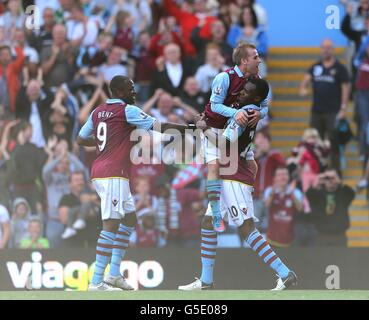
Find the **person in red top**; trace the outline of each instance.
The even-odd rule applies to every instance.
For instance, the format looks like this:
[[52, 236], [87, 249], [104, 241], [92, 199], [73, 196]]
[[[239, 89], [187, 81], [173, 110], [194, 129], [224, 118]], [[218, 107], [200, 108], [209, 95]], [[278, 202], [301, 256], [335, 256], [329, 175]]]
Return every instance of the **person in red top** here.
[[191, 33], [193, 29], [199, 25], [202, 26], [200, 31], [199, 36], [205, 39], [211, 39], [211, 26], [212, 22], [216, 20], [216, 17], [209, 15], [208, 11], [206, 7], [206, 1], [200, 0], [193, 0], [194, 13], [180, 9], [177, 5], [174, 0], [164, 0], [163, 4], [167, 14], [174, 16], [178, 22], [181, 27], [183, 36], [184, 47], [184, 51], [185, 55], [195, 56], [197, 52], [191, 41]]
[[300, 190], [296, 189], [296, 180], [295, 180], [289, 184], [289, 173], [287, 167], [278, 167], [274, 173], [274, 178], [273, 185], [265, 190], [264, 195], [264, 199], [265, 205], [269, 212], [269, 225], [267, 231], [267, 237], [272, 245], [283, 247], [290, 246], [294, 239], [294, 224], [297, 213], [302, 210], [303, 204], [303, 195]]
[[5, 110], [9, 111], [14, 114], [15, 108], [15, 103], [16, 97], [20, 89], [20, 76], [23, 66], [25, 58], [23, 52], [23, 48], [19, 47], [15, 47], [16, 57], [13, 61], [10, 46], [0, 46], [0, 84], [1, 82], [0, 91], [0, 101], [3, 105]]
[[267, 230], [268, 216], [262, 199], [264, 190], [268, 187], [272, 185], [273, 179], [273, 174], [276, 169], [281, 166], [285, 166], [285, 160], [282, 154], [278, 151], [274, 149], [271, 149], [271, 136], [266, 130], [262, 130], [256, 133], [254, 142], [255, 144], [255, 158], [258, 166], [258, 170], [255, 182], [253, 198], [254, 199], [255, 215], [259, 220], [258, 227], [263, 231]]
[[310, 129], [306, 129], [303, 135], [303, 140], [299, 147], [298, 165], [299, 165], [301, 171], [302, 191], [305, 192], [312, 186], [315, 186], [317, 183], [317, 178], [319, 173], [320, 173], [327, 167], [329, 154], [329, 149], [328, 145], [323, 143], [320, 138], [317, 130], [313, 128], [308, 128]]
[[[103, 230], [101, 232], [97, 243], [95, 268], [92, 282], [89, 286], [89, 291], [101, 291], [132, 290], [120, 273], [120, 264], [128, 247], [130, 235], [136, 223], [135, 207], [129, 184], [131, 160], [131, 149], [136, 142], [131, 137], [131, 133], [137, 128], [148, 131], [153, 130], [164, 132], [169, 129], [177, 129], [178, 134], [182, 134], [190, 126], [171, 123], [161, 123], [154, 118], [145, 113], [139, 108], [134, 106], [136, 94], [133, 81], [126, 76], [114, 76], [109, 86], [113, 99], [109, 99], [103, 104], [95, 108], [84, 125], [81, 129], [77, 138], [77, 144], [84, 146], [96, 146], [96, 158], [92, 165], [91, 174], [93, 185], [101, 199], [101, 206]], [[110, 268], [109, 276], [103, 281], [105, 269], [110, 261]]]
[[171, 29], [171, 27], [168, 22], [169, 17], [165, 18], [162, 18], [159, 23], [158, 32], [154, 35], [151, 38], [149, 49], [149, 52], [155, 63], [158, 58], [163, 56], [164, 52], [164, 47], [170, 43], [174, 43], [180, 46], [182, 52], [183, 50], [183, 44], [181, 39], [177, 32]]

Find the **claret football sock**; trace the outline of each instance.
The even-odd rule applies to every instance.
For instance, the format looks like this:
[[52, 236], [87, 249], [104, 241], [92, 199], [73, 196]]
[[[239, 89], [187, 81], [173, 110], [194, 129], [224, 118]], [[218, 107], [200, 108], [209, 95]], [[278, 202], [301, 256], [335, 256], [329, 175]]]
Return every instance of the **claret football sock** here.
[[254, 252], [256, 252], [261, 259], [268, 265], [283, 279], [287, 277], [290, 270], [288, 269], [270, 246], [267, 240], [260, 234], [258, 230], [255, 229], [249, 236], [246, 242]]
[[121, 223], [117, 232], [114, 237], [115, 239], [113, 245], [110, 268], [109, 274], [114, 277], [115, 277], [120, 275], [120, 268], [121, 262], [124, 256], [129, 245], [129, 241], [130, 237], [131, 234], [134, 229], [133, 227], [128, 227]]
[[92, 283], [96, 285], [101, 283], [103, 280], [105, 269], [109, 262], [111, 257], [112, 251], [115, 235], [114, 233], [103, 230], [100, 233], [97, 243], [96, 252], [96, 259], [94, 272], [92, 280]]
[[200, 278], [201, 281], [206, 284], [213, 284], [213, 272], [216, 254], [217, 242], [217, 233], [212, 230], [201, 229], [201, 254], [202, 270]]

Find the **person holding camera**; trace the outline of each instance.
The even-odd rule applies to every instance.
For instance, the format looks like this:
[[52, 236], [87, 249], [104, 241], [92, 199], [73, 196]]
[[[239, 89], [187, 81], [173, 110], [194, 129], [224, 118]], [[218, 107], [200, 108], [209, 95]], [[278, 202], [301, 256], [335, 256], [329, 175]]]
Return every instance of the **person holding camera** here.
[[306, 195], [311, 207], [311, 220], [318, 232], [316, 244], [324, 246], [346, 246], [347, 242], [346, 231], [350, 225], [348, 209], [355, 197], [355, 192], [350, 186], [343, 184], [343, 183], [335, 169], [328, 168], [323, 173], [318, 176], [318, 183], [316, 187], [311, 187], [307, 190]]

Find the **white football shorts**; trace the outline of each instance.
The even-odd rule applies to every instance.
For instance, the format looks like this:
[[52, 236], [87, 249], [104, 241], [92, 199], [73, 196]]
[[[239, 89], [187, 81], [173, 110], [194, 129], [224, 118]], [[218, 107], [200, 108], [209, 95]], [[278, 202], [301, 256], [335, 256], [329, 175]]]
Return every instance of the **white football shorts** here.
[[122, 178], [97, 178], [92, 181], [93, 185], [101, 200], [101, 210], [102, 220], [113, 219], [121, 219], [128, 213], [135, 212], [135, 207], [133, 198], [131, 193], [129, 184], [129, 180]]
[[[254, 210], [253, 201], [252, 197], [253, 187], [237, 181], [223, 180], [222, 183], [222, 189], [221, 193], [220, 202], [221, 213], [223, 220], [227, 221], [231, 224], [235, 225], [239, 228], [244, 222], [244, 221], [253, 218], [255, 223], [259, 221], [254, 215]], [[205, 216], [211, 216], [212, 218], [212, 214], [210, 205], [209, 203]]]

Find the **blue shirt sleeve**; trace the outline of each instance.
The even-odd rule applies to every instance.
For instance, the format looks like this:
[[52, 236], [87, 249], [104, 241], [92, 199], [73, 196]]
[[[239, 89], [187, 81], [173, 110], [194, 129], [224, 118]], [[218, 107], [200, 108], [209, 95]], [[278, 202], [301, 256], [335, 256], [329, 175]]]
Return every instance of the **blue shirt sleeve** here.
[[93, 113], [93, 111], [88, 118], [86, 122], [80, 130], [79, 135], [81, 138], [86, 140], [87, 139], [93, 135], [93, 129], [94, 131], [92, 117]]
[[268, 112], [269, 99], [267, 97], [266, 99], [262, 101], [260, 105], [261, 107], [260, 113], [261, 115], [261, 119], [265, 118], [267, 116]]
[[230, 83], [229, 77], [227, 73], [223, 72], [215, 77], [212, 84], [212, 90], [210, 99], [211, 105], [211, 110], [214, 112], [229, 118], [234, 116], [238, 110], [223, 105], [225, 99], [227, 95], [227, 93]]
[[237, 124], [234, 118], [231, 118], [228, 122], [228, 124], [226, 128], [223, 133], [223, 137], [224, 137], [229, 141], [233, 143], [234, 142], [240, 137], [245, 130], [246, 129], [242, 127]]
[[128, 123], [134, 125], [138, 128], [146, 130], [150, 130], [153, 126], [153, 124], [157, 120], [144, 112], [139, 108], [137, 106], [131, 105], [127, 105], [125, 109], [126, 118]]
[[303, 201], [303, 197], [304, 197], [303, 193], [298, 189], [295, 189], [294, 191], [294, 195], [297, 200], [301, 202]]

